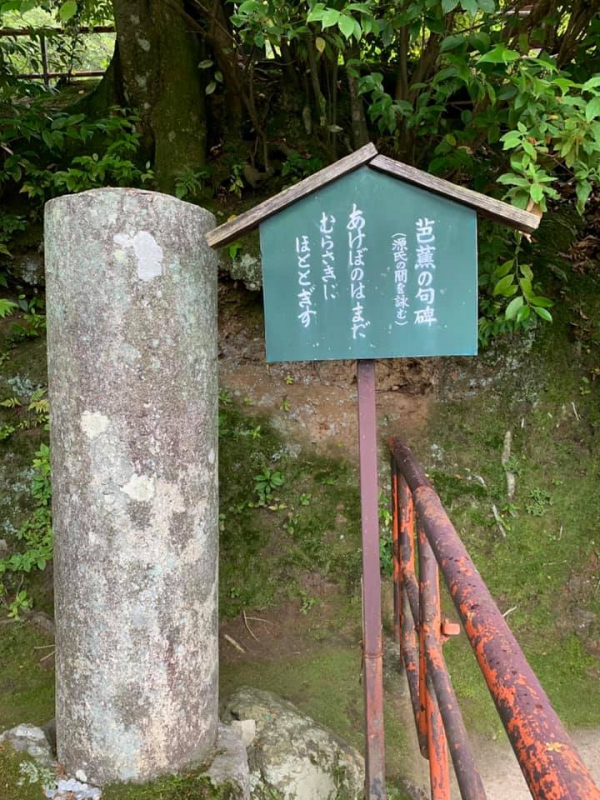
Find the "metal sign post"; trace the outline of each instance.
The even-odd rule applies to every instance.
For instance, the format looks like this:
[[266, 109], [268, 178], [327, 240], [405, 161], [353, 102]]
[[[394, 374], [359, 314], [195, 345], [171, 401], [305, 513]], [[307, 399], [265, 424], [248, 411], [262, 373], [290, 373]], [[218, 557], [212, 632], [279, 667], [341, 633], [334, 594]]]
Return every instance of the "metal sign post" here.
[[365, 735], [366, 791], [368, 800], [379, 800], [386, 797], [385, 788], [385, 758], [383, 704], [381, 594], [378, 511], [377, 432], [376, 421], [375, 366], [374, 360], [357, 361], [359, 442], [363, 581], [363, 675], [365, 695], [366, 727]]

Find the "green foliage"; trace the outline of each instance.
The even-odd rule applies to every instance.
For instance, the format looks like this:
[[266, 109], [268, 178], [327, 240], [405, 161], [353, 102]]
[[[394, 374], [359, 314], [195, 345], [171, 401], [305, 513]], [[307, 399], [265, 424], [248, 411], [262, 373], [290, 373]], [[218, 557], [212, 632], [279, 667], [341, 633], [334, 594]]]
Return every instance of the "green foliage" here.
[[[140, 136], [136, 129], [136, 117], [124, 115], [119, 109], [114, 109], [111, 117], [90, 121], [82, 115], [50, 110], [39, 100], [27, 106], [14, 106], [9, 109], [0, 107], [2, 136], [0, 152], [0, 194], [26, 194], [29, 199], [29, 217], [5, 212], [0, 213], [0, 253], [10, 256], [11, 239], [26, 229], [28, 222], [39, 218], [44, 204], [48, 199], [61, 194], [77, 192], [108, 185], [117, 186], [141, 186], [153, 177], [148, 165], [142, 169], [137, 162]], [[39, 319], [30, 318], [24, 321], [34, 331]], [[72, 155], [78, 151], [95, 148], [90, 155]], [[6, 285], [7, 281], [0, 265], [0, 285]]]
[[482, 223], [479, 242], [480, 258], [479, 278], [480, 300], [479, 341], [484, 348], [496, 337], [503, 334], [526, 331], [535, 326], [538, 320], [552, 321], [551, 309], [555, 303], [544, 295], [541, 282], [535, 278], [532, 263], [523, 263], [524, 245], [522, 234], [509, 233], [490, 223]]
[[14, 310], [18, 307], [16, 303], [4, 298], [0, 298], [0, 318], [4, 318], [12, 314]]
[[263, 471], [254, 477], [255, 483], [254, 489], [257, 496], [259, 505], [268, 505], [273, 499], [273, 492], [284, 484], [285, 480], [283, 474], [278, 470], [274, 470], [266, 467]]
[[291, 150], [288, 154], [281, 171], [282, 176], [290, 179], [293, 184], [307, 177], [325, 166], [321, 158], [315, 157], [305, 157], [295, 150]]
[[19, 316], [17, 321], [13, 322], [11, 329], [10, 339], [13, 344], [22, 341], [30, 339], [36, 339], [46, 331], [45, 301], [42, 296], [36, 295], [29, 299], [23, 294], [18, 296], [18, 300], [15, 306], [22, 312]]
[[390, 507], [389, 499], [382, 493], [379, 498], [378, 510], [379, 524], [379, 537], [380, 565], [382, 574], [386, 576], [391, 577], [393, 573], [393, 560], [392, 515]]
[[[43, 443], [36, 453], [33, 463], [33, 472], [30, 488], [30, 492], [33, 502], [33, 510], [18, 529], [15, 535], [21, 545], [21, 549], [0, 560], [0, 577], [5, 576], [5, 583], [0, 585], [0, 596], [7, 607], [10, 617], [18, 618], [23, 610], [31, 607], [32, 601], [26, 590], [21, 588], [24, 576], [35, 570], [44, 570], [52, 557], [53, 549], [53, 541], [51, 521], [51, 484], [49, 447]], [[12, 593], [10, 587], [16, 584], [17, 588]]]
[[[536, 14], [514, 14], [512, 5], [491, 0], [367, 0], [303, 1], [246, 0], [231, 7], [231, 29], [207, 42], [196, 76], [205, 90], [211, 139], [218, 142], [210, 172], [226, 174], [209, 187], [205, 168], [183, 169], [173, 184], [176, 196], [193, 201], [210, 189], [239, 200], [255, 182], [245, 177], [248, 160], [264, 181], [278, 172], [287, 181], [296, 182], [370, 136], [376, 135], [379, 148], [400, 159], [487, 193], [502, 194], [517, 206], [543, 212], [570, 187], [581, 212], [600, 178], [600, 65], [598, 23], [591, 3], [574, 15], [562, 0], [548, 0], [544, 14], [553, 24], [539, 25]], [[44, 102], [34, 99], [46, 90], [15, 78], [17, 62], [34, 58], [30, 41], [7, 38], [0, 43], [9, 113], [4, 115], [0, 167], [0, 184], [26, 192], [38, 209], [47, 197], [107, 184], [138, 185], [151, 179], [150, 167], [137, 164], [138, 137], [135, 119], [116, 116], [105, 129], [102, 149], [94, 144], [103, 126], [66, 113], [49, 112]], [[527, 329], [534, 319], [551, 321], [548, 300], [521, 266], [509, 251], [484, 276], [514, 260], [505, 284], [484, 285], [481, 339], [484, 343], [502, 332]], [[67, 66], [76, 62], [78, 25], [100, 21], [111, 15], [109, 0], [9, 0], [0, 4], [0, 18], [15, 12], [42, 13], [67, 29], [55, 42]], [[228, 132], [221, 109], [234, 98], [248, 118], [256, 140], [242, 160], [226, 155]], [[314, 148], [294, 129], [284, 149], [287, 157], [281, 166], [270, 157], [270, 143], [282, 138], [281, 125], [274, 124], [273, 100], [280, 95], [282, 112], [299, 121]], [[187, 12], [200, 29], [221, 29], [222, 4], [205, 9], [193, 3]], [[0, 252], [10, 251], [11, 222], [0, 217]], [[148, 109], [143, 129], [152, 115], [157, 109]]]
[[[266, 420], [250, 416], [235, 405], [230, 395], [222, 391], [219, 410], [220, 540], [220, 595], [221, 613], [225, 616], [233, 616], [245, 608], [268, 607], [282, 592], [294, 600], [308, 590], [297, 583], [299, 574], [318, 571], [325, 577], [352, 585], [360, 572], [359, 525], [359, 507], [354, 475], [344, 462], [305, 456], [296, 456]], [[342, 507], [345, 522], [341, 529], [336, 521]]]
[[7, 439], [18, 431], [26, 430], [37, 427], [43, 427], [48, 430], [49, 422], [49, 405], [45, 389], [39, 389], [33, 393], [28, 404], [24, 405], [18, 397], [10, 397], [0, 402], [0, 408], [12, 409], [16, 415], [15, 421], [0, 425], [0, 441]]
[[179, 199], [192, 198], [192, 199], [201, 193], [205, 186], [208, 173], [206, 170], [199, 170], [187, 169], [176, 178], [175, 185], [175, 194]]
[[[135, 118], [122, 115], [119, 109], [115, 109], [112, 117], [88, 122], [82, 114], [75, 115], [59, 112], [49, 113], [35, 106], [0, 121], [5, 127], [4, 140], [11, 152], [5, 159], [0, 172], [0, 187], [15, 185], [39, 206], [51, 197], [68, 192], [77, 192], [106, 185], [133, 186], [142, 184], [153, 176], [150, 171], [138, 168], [134, 161], [139, 145], [139, 134], [135, 129]], [[68, 146], [84, 147], [86, 143], [100, 136], [103, 142], [102, 152], [72, 157], [61, 169], [61, 156]]]
[[[16, 232], [21, 232], [26, 229], [27, 223], [24, 216], [0, 211], [0, 255], [12, 256], [7, 246]], [[0, 286], [6, 285], [6, 281], [0, 272]]]

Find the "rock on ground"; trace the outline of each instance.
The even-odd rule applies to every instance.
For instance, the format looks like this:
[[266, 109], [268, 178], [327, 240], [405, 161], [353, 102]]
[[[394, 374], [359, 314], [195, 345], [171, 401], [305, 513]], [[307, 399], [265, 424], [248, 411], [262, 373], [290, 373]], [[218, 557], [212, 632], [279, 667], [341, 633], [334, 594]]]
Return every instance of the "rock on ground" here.
[[248, 758], [245, 745], [239, 733], [228, 725], [219, 724], [216, 755], [206, 773], [215, 786], [234, 785], [239, 800], [250, 800], [250, 780]]
[[21, 724], [11, 729], [6, 731], [0, 735], [0, 743], [5, 743], [10, 745], [16, 752], [25, 752], [30, 756], [40, 765], [48, 768], [52, 768], [54, 764], [54, 759], [51, 745], [42, 729], [30, 724]]
[[362, 756], [333, 733], [302, 713], [290, 703], [269, 692], [244, 687], [235, 692], [225, 704], [223, 719], [227, 721], [255, 720], [256, 736], [248, 749], [252, 795], [253, 800], [276, 797], [285, 800], [353, 800], [363, 797], [364, 777], [364, 762]]

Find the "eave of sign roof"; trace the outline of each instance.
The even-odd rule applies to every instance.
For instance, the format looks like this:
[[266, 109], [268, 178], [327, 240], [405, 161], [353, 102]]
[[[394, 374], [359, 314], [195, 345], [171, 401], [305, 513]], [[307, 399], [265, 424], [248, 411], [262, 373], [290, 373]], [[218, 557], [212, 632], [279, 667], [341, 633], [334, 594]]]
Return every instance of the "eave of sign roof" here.
[[369, 144], [310, 176], [206, 234], [206, 239], [211, 248], [228, 244], [257, 227], [260, 223], [313, 192], [361, 166], [365, 165], [431, 192], [473, 209], [483, 216], [526, 233], [534, 232], [541, 222], [538, 216], [477, 192], [461, 187], [395, 160], [379, 154], [373, 144]]

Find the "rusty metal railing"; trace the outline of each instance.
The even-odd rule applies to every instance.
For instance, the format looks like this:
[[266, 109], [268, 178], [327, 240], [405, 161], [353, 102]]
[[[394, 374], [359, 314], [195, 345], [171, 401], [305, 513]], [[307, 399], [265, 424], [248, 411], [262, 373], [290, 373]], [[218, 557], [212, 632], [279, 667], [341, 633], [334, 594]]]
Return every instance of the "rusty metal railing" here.
[[450, 800], [449, 751], [463, 800], [483, 800], [486, 796], [442, 653], [442, 644], [448, 636], [458, 632], [458, 626], [442, 621], [439, 582], [440, 571], [444, 578], [533, 798], [537, 800], [600, 800], [600, 792], [572, 743], [442, 506], [440, 500], [407, 446], [398, 437], [390, 440], [392, 467], [395, 631], [407, 677], [421, 753], [428, 758], [432, 800]]

